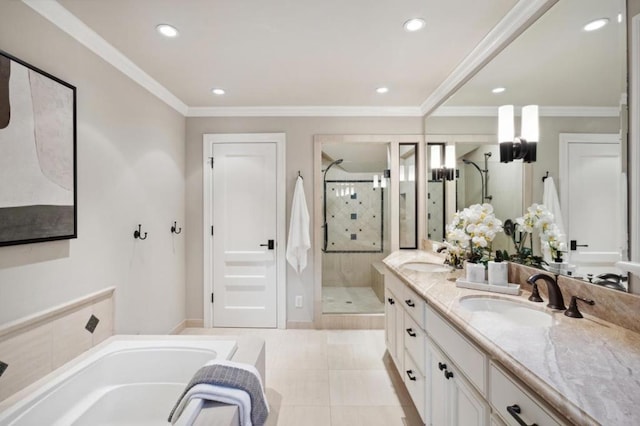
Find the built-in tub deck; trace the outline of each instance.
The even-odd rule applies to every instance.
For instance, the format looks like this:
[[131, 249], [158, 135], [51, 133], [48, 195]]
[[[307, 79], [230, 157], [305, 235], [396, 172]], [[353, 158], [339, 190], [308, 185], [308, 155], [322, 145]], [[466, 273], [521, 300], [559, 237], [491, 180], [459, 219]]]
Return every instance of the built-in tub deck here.
[[[264, 384], [264, 341], [254, 337], [212, 336], [114, 336], [31, 385], [0, 403], [0, 426], [13, 426], [43, 424], [64, 425], [136, 424], [141, 425], [166, 424], [168, 415], [187, 382], [200, 367], [210, 360], [216, 358], [229, 359], [254, 365], [260, 373]], [[238, 425], [238, 408], [221, 404], [192, 401], [185, 410], [178, 423], [192, 424]]]

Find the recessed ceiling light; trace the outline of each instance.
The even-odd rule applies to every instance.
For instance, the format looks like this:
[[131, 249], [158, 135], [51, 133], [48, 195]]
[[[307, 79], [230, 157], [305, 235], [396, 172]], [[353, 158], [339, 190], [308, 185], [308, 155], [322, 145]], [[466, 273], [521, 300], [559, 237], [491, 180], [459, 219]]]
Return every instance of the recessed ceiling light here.
[[588, 23], [584, 26], [584, 30], [587, 31], [594, 31], [599, 29], [603, 27], [608, 24], [609, 20], [608, 18], [600, 18]]
[[492, 93], [496, 94], [504, 92], [506, 89], [503, 87], [495, 87], [497, 88], [492, 89]]
[[376, 89], [376, 92], [380, 94], [383, 94], [388, 92], [390, 90], [386, 87], [380, 87]]
[[223, 95], [225, 94], [225, 90], [219, 88], [215, 88], [211, 90], [213, 94], [218, 95]]
[[166, 37], [173, 38], [178, 36], [178, 30], [174, 27], [170, 25], [166, 24], [161, 24], [156, 26], [157, 31], [161, 34]]
[[426, 22], [423, 19], [419, 18], [414, 18], [405, 22], [403, 26], [405, 30], [409, 32], [413, 32], [418, 31], [422, 29], [426, 26]]

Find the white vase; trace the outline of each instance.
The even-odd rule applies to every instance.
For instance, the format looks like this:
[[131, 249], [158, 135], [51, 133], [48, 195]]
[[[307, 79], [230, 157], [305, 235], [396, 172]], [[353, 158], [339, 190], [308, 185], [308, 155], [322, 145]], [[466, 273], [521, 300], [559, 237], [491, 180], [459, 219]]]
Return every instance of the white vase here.
[[466, 280], [470, 282], [481, 283], [485, 283], [485, 268], [483, 264], [478, 264], [467, 262], [465, 264]]
[[491, 285], [495, 285], [508, 286], [508, 262], [500, 262], [488, 261], [488, 283]]

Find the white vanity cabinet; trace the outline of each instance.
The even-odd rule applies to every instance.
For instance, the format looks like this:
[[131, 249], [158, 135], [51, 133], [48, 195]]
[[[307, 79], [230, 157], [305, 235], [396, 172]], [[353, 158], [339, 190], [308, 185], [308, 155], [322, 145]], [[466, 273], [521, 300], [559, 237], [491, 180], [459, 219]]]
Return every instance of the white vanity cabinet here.
[[483, 426], [488, 424], [490, 409], [482, 396], [477, 393], [450, 359], [441, 352], [431, 340], [427, 338], [427, 357], [430, 361], [430, 403], [431, 425]]
[[425, 424], [432, 426], [502, 426], [507, 425], [520, 426], [515, 416], [510, 413], [516, 404], [523, 422], [540, 425], [563, 425], [547, 406], [525, 388], [496, 362], [460, 331], [443, 315], [438, 312], [393, 273], [389, 270], [385, 274], [385, 336], [387, 348], [416, 408]]
[[490, 380], [491, 384], [490, 388], [489, 399], [495, 413], [501, 417], [508, 425], [518, 426], [523, 424], [517, 421], [519, 419], [526, 424], [534, 424], [548, 426], [563, 425], [563, 423], [546, 409], [537, 399], [521, 386], [505, 371], [499, 366], [492, 362], [490, 368]]
[[402, 367], [402, 363], [399, 357], [403, 357], [403, 343], [402, 339], [403, 325], [403, 318], [404, 312], [400, 304], [401, 300], [388, 286], [385, 290], [385, 338], [386, 346], [396, 366], [400, 370]]

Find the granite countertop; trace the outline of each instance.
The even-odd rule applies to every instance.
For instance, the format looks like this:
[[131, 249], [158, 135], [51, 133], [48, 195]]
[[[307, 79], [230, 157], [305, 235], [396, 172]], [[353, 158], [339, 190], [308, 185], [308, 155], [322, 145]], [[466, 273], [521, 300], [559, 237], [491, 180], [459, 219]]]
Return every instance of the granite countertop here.
[[[442, 263], [443, 258], [431, 251], [403, 251], [390, 254], [384, 261], [387, 267], [436, 310], [467, 335], [467, 337], [532, 389], [548, 404], [574, 424], [640, 425], [640, 334], [586, 314], [582, 320], [566, 317], [562, 311], [549, 310], [544, 304], [527, 301], [528, 291], [515, 296], [455, 287], [455, 279], [462, 275], [462, 271], [431, 273], [413, 271], [401, 267], [406, 262], [421, 262]], [[512, 299], [551, 314], [553, 323], [550, 327], [519, 325], [496, 319], [495, 314], [470, 312], [460, 305], [461, 298], [475, 295]]]

